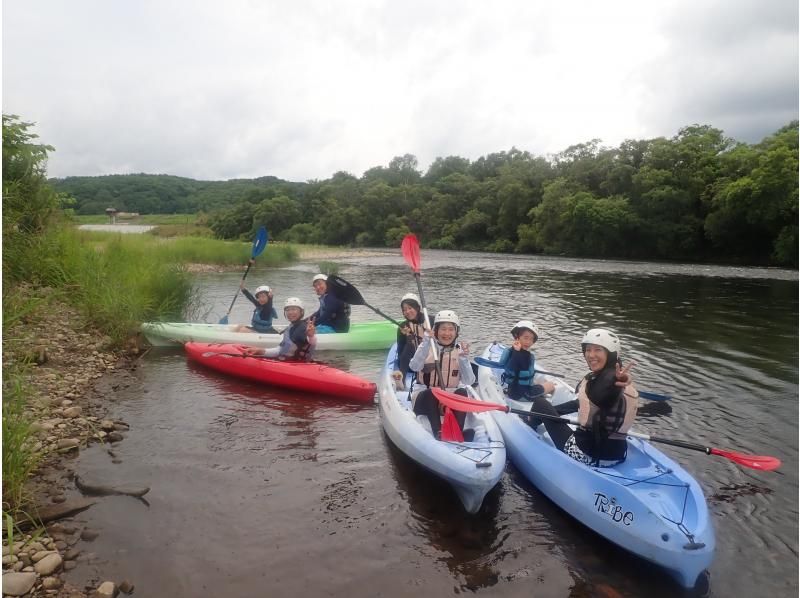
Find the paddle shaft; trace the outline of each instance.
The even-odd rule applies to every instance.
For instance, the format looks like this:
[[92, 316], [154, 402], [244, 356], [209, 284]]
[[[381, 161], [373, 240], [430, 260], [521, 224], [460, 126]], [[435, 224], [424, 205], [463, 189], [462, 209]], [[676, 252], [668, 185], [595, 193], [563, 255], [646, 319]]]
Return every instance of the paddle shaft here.
[[[679, 440], [668, 439], [640, 432], [630, 431], [625, 433], [615, 432], [614, 435], [619, 436], [628, 436], [652, 442], [660, 443], [705, 453], [709, 455], [713, 454], [714, 449], [697, 444]], [[500, 410], [523, 416], [532, 417], [536, 417], [540, 419], [570, 424], [578, 423], [571, 419], [548, 414], [511, 408], [509, 407]]]
[[[238, 298], [239, 292], [237, 292], [233, 299], [225, 316], [227, 318], [230, 314], [237, 298]], [[246, 278], [252, 265], [252, 261], [249, 261], [246, 269], [241, 280], [243, 283]]]
[[[419, 272], [415, 271], [414, 274], [416, 281], [422, 309], [424, 317], [424, 326], [430, 330], [430, 322], [421, 282], [421, 277]], [[436, 346], [436, 339], [432, 334], [431, 341], [431, 351], [433, 355], [436, 372], [440, 387], [444, 389], [445, 387], [441, 369], [441, 364], [439, 363], [438, 352]]]
[[400, 328], [404, 326], [402, 324], [386, 314], [380, 310], [372, 306], [365, 302], [363, 302], [363, 305], [394, 324]]

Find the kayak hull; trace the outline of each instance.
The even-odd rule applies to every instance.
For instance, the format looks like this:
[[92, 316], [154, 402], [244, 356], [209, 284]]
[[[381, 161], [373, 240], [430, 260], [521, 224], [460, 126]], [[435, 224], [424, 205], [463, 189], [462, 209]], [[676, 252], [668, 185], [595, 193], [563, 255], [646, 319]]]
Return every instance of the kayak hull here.
[[409, 458], [445, 481], [453, 488], [467, 512], [475, 514], [479, 511], [485, 496], [498, 482], [505, 468], [506, 452], [499, 428], [488, 413], [468, 413], [465, 422], [465, 427], [475, 430], [474, 441], [461, 443], [438, 441], [433, 436], [424, 417], [413, 414], [409, 398], [410, 375], [406, 380], [406, 390], [396, 391], [392, 377], [396, 355], [396, 346], [392, 346], [378, 382], [379, 402], [382, 426], [392, 443]]
[[[509, 456], [516, 467], [554, 503], [585, 525], [619, 546], [666, 569], [682, 587], [693, 588], [701, 575], [711, 564], [715, 547], [715, 538], [704, 495], [696, 481], [678, 464], [643, 440], [628, 437], [628, 456], [624, 462], [614, 467], [591, 467], [578, 462], [554, 447], [543, 425], [534, 430], [517, 415], [492, 411], [506, 442]], [[480, 391], [486, 400], [530, 411], [530, 403], [512, 401], [505, 396], [495, 370], [480, 366], [478, 375]], [[556, 404], [574, 399], [574, 394], [567, 384], [555, 377], [541, 376], [536, 381], [548, 380], [557, 385], [552, 402]], [[490, 346], [484, 353], [485, 358], [497, 357]]]
[[240, 378], [260, 383], [318, 395], [342, 398], [360, 402], [373, 403], [377, 385], [357, 376], [321, 363], [311, 362], [295, 362], [244, 356], [245, 347], [240, 345], [224, 344], [213, 344], [189, 342], [184, 345], [189, 359], [219, 372]]
[[[186, 342], [219, 343], [235, 344], [261, 348], [272, 348], [280, 345], [282, 334], [264, 334], [253, 332], [234, 332], [238, 325], [231, 325], [196, 323], [170, 323], [150, 322], [141, 324], [142, 332], [152, 346], [177, 346]], [[348, 333], [318, 334], [316, 350], [379, 350], [388, 348], [396, 339], [396, 326], [387, 321], [372, 322], [352, 324]]]

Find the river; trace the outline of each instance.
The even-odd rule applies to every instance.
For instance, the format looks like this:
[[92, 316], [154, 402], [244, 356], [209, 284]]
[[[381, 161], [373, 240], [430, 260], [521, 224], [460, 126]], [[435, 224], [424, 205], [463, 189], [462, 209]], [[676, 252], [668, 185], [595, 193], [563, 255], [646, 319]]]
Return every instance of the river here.
[[[77, 586], [93, 578], [130, 579], [143, 596], [409, 596], [472, 593], [488, 596], [674, 596], [682, 593], [666, 574], [606, 542], [559, 510], [510, 464], [477, 516], [465, 515], [453, 491], [400, 454], [383, 434], [377, 407], [338, 403], [229, 379], [188, 363], [180, 350], [151, 350], [125, 384], [109, 391], [109, 411], [132, 426], [127, 438], [114, 449], [121, 463], [115, 464], [98, 445], [82, 453], [77, 472], [93, 479], [145, 483], [153, 488], [144, 503], [127, 496], [106, 497], [79, 518], [101, 533], [93, 543], [80, 543], [91, 559], [65, 575]], [[493, 340], [507, 341], [514, 321], [533, 318], [541, 330], [536, 359], [574, 383], [587, 370], [580, 354], [580, 336], [590, 327], [611, 327], [622, 338], [624, 358], [637, 361], [633, 371], [640, 388], [672, 395], [672, 400], [644, 410], [636, 426], [651, 433], [746, 452], [779, 456], [784, 464], [777, 472], [756, 472], [715, 457], [671, 447], [660, 447], [693, 474], [706, 494], [716, 532], [717, 548], [711, 571], [711, 596], [798, 595], [798, 273], [781, 270], [422, 251], [422, 278], [429, 305], [456, 310], [462, 318], [462, 336], [478, 350]], [[399, 296], [416, 289], [413, 277], [396, 250], [378, 256], [338, 259], [341, 275], [357, 286], [369, 303], [399, 317]], [[316, 303], [310, 283], [316, 264], [300, 263], [289, 268], [251, 272], [247, 285], [271, 284], [279, 307], [287, 296], [298, 295], [311, 307]], [[197, 281], [207, 309], [195, 317], [214, 323], [224, 313], [238, 285], [239, 273], [198, 275]], [[384, 358], [383, 352], [321, 354], [328, 362], [375, 380]], [[240, 297], [230, 321], [248, 323], [252, 308]], [[376, 319], [366, 307], [353, 307], [353, 321]]]

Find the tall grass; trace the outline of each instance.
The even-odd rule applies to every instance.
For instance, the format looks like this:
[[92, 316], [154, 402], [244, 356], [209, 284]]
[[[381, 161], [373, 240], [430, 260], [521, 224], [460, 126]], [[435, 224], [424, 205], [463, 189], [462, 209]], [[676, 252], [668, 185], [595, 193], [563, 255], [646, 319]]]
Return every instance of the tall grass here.
[[26, 498], [25, 484], [39, 463], [40, 455], [33, 450], [31, 424], [25, 410], [28, 392], [23, 380], [22, 366], [7, 369], [4, 373], [2, 405], [2, 436], [3, 440], [2, 457], [3, 482], [2, 486], [3, 512], [14, 515], [25, 506]]

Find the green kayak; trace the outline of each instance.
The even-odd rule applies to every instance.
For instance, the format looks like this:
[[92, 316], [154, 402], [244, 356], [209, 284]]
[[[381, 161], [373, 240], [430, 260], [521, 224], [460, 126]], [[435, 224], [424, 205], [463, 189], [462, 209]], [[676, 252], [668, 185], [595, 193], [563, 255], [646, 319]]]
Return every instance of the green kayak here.
[[[198, 323], [165, 323], [152, 322], [142, 324], [141, 331], [153, 346], [169, 346], [180, 345], [186, 342], [219, 343], [229, 343], [264, 348], [278, 347], [282, 337], [280, 334], [263, 334], [252, 332], [234, 332], [236, 325], [229, 325]], [[377, 350], [389, 348], [396, 339], [396, 326], [389, 321], [379, 321], [351, 324], [349, 333], [319, 334], [316, 350]]]

